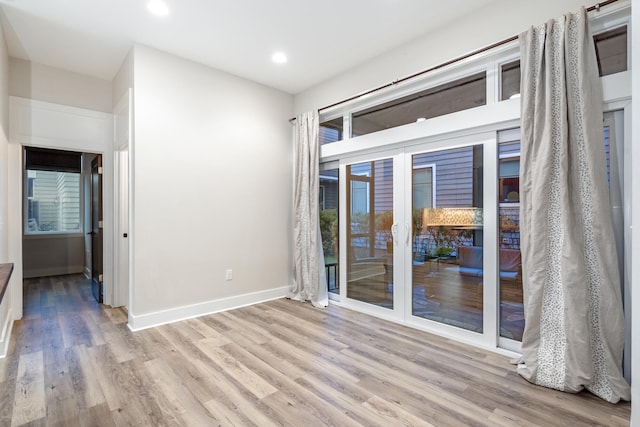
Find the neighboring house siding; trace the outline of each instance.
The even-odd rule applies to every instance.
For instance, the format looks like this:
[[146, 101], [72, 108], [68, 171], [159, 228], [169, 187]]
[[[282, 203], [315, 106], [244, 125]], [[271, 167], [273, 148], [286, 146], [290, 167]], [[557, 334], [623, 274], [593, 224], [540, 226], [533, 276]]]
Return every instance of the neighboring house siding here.
[[435, 164], [436, 198], [436, 208], [459, 207], [469, 207], [473, 206], [473, 147], [463, 147], [454, 149], [418, 154], [413, 157], [413, 163], [414, 167]]
[[520, 141], [519, 140], [515, 141], [509, 142], [499, 144], [499, 153], [501, 157], [519, 157], [520, 153]]
[[324, 188], [324, 209], [337, 209], [338, 205], [338, 181], [327, 181], [329, 180], [322, 181], [321, 179], [321, 184]]
[[385, 160], [376, 161], [374, 169], [375, 175], [375, 212], [393, 211], [393, 159], [383, 159]]
[[75, 231], [80, 229], [80, 187], [79, 174], [71, 174], [43, 171], [30, 171], [31, 174], [35, 173], [35, 183], [33, 189], [32, 205], [34, 205], [34, 215], [38, 227], [38, 231], [65, 230]]
[[80, 211], [78, 208], [80, 205], [80, 188], [79, 175], [64, 174], [60, 173], [58, 177], [58, 191], [57, 195], [60, 205], [60, 225], [62, 230], [78, 230], [80, 227]]
[[55, 173], [48, 172], [36, 171], [36, 184], [33, 190], [33, 199], [37, 202], [38, 208], [37, 225], [39, 229], [44, 231], [58, 228], [59, 219], [57, 210], [52, 202], [56, 198], [58, 186], [57, 177]]

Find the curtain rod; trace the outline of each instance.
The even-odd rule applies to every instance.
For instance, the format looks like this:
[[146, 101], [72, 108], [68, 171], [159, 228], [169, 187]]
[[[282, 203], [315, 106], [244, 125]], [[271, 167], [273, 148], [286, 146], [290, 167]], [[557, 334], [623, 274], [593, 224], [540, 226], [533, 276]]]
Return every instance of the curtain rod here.
[[[394, 81], [334, 103], [318, 109], [319, 112], [340, 105], [393, 86], [445, 67], [506, 44], [518, 40], [519, 35], [516, 35], [471, 52], [440, 64]], [[599, 11], [601, 7], [617, 2], [619, 0], [607, 0], [589, 7], [585, 10], [588, 12], [595, 10]], [[290, 123], [296, 121], [296, 117], [288, 119]]]

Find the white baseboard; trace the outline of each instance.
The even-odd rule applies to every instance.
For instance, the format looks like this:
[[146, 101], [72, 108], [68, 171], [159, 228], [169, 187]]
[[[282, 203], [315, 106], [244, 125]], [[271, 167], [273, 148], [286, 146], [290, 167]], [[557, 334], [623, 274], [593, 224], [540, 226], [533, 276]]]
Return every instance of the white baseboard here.
[[287, 295], [290, 287], [286, 287], [277, 288], [210, 301], [141, 315], [135, 315], [129, 311], [129, 319], [128, 326], [132, 331], [136, 331], [178, 321], [229, 310], [260, 303], [276, 299], [283, 298]]
[[5, 317], [0, 337], [0, 359], [5, 358], [7, 354], [13, 325], [14, 322], [11, 307], [8, 308], [6, 319]]

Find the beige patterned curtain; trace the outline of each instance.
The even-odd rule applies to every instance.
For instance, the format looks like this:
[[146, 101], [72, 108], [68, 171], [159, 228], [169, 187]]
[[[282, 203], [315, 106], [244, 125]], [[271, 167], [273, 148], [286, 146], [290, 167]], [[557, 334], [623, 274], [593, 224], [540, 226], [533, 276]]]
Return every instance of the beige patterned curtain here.
[[294, 226], [294, 281], [291, 286], [288, 298], [303, 301], [310, 301], [315, 307], [326, 307], [328, 303], [328, 293], [319, 221], [319, 120], [318, 111], [297, 115], [295, 126], [295, 141]]
[[609, 402], [630, 399], [630, 390], [620, 371], [624, 341], [624, 322], [617, 255], [611, 217], [604, 155], [602, 97], [593, 41], [588, 28], [588, 18], [584, 7], [580, 12], [567, 14], [562, 18], [531, 29], [520, 35], [522, 80], [521, 89], [522, 98], [521, 208], [522, 253], [525, 299], [525, 327], [522, 345], [523, 353], [517, 372], [534, 384], [575, 393], [585, 388]]

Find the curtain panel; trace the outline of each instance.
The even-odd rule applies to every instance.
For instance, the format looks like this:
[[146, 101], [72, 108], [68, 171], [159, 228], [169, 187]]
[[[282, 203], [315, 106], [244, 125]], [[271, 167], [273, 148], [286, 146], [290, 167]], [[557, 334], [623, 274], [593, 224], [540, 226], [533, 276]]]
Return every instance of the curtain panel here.
[[317, 111], [313, 111], [296, 116], [295, 131], [294, 198], [293, 239], [294, 275], [288, 298], [303, 301], [309, 301], [316, 307], [326, 307], [328, 303], [328, 294], [323, 251], [319, 220], [319, 117]]
[[522, 77], [521, 82], [521, 226], [525, 324], [521, 358], [516, 372], [533, 383], [563, 391], [577, 392], [585, 388], [611, 403], [630, 399], [629, 386], [622, 376], [621, 367], [625, 328], [616, 247], [612, 223], [604, 153], [602, 96], [593, 40], [589, 31], [587, 12], [583, 8], [577, 13], [570, 13], [561, 18], [530, 29], [520, 35]]

